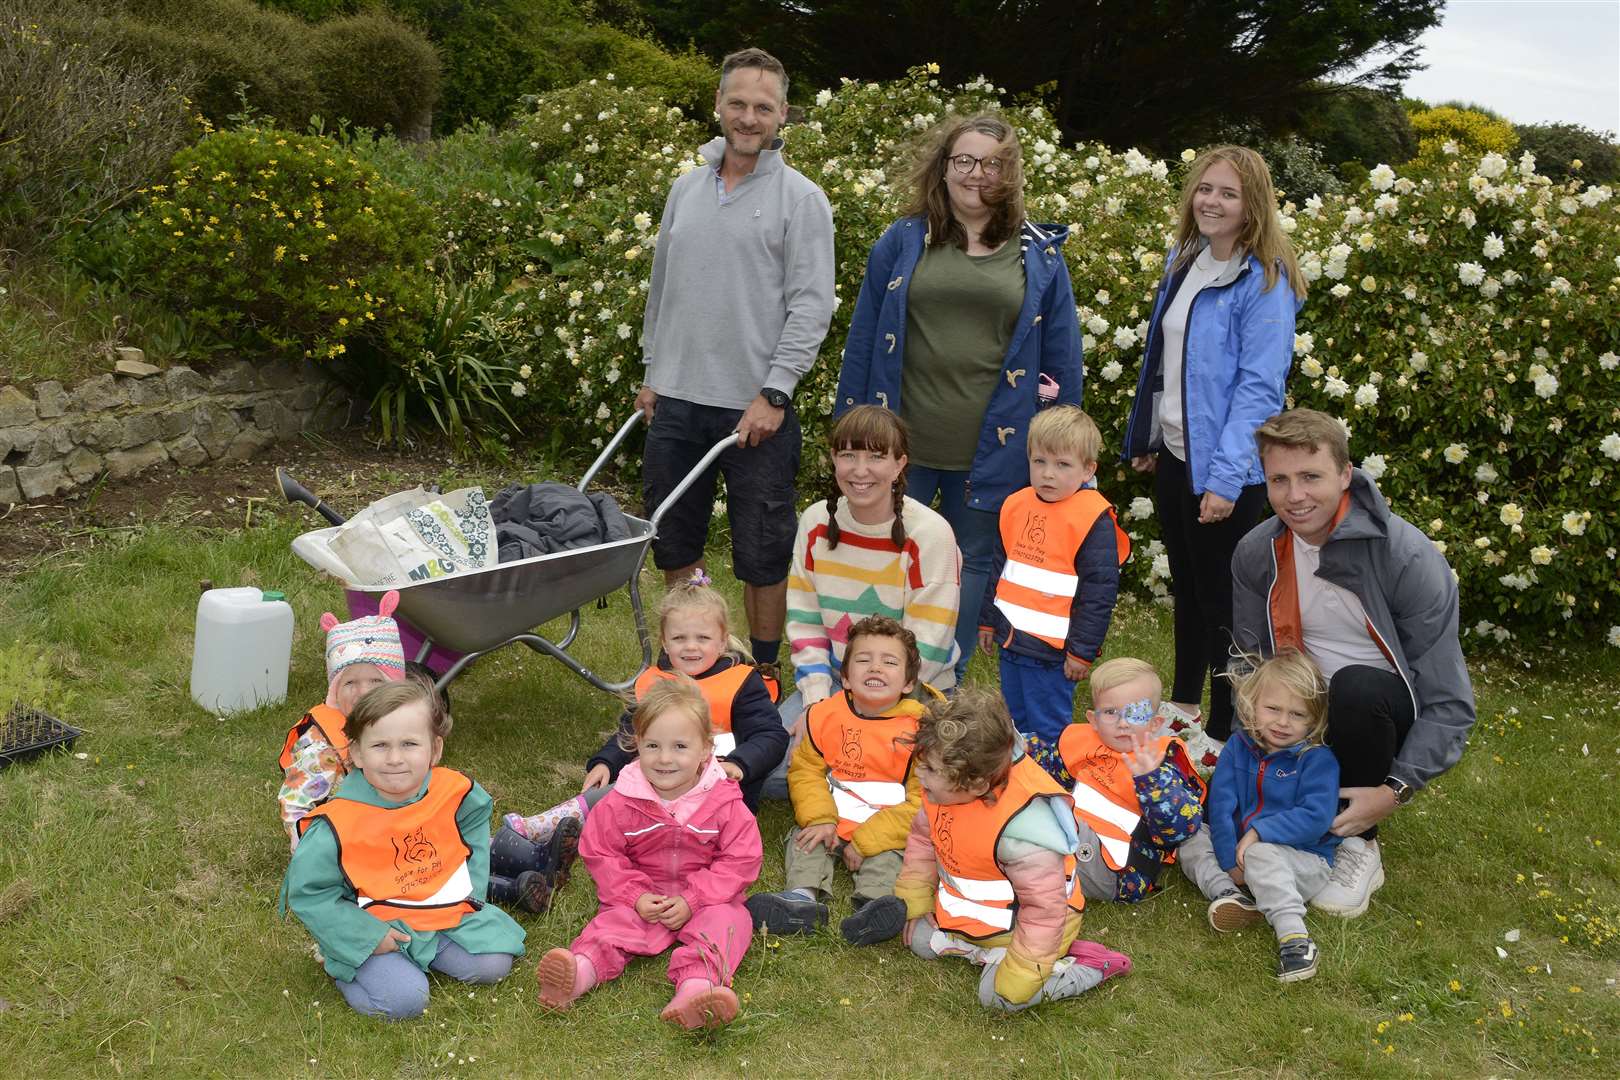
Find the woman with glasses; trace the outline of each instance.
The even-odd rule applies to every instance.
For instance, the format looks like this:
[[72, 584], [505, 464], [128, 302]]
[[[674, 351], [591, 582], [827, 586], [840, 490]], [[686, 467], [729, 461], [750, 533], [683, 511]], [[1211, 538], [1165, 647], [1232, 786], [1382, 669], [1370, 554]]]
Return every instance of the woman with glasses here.
[[1007, 495], [1027, 485], [1026, 431], [1039, 406], [1051, 400], [1078, 405], [1081, 397], [1081, 342], [1070, 278], [1060, 250], [1069, 232], [1064, 226], [1033, 224], [1025, 219], [1020, 148], [1015, 131], [997, 115], [954, 117], [929, 132], [918, 149], [910, 180], [912, 191], [906, 215], [891, 225], [871, 250], [843, 355], [835, 412], [870, 403], [898, 412], [911, 430], [908, 494], [927, 506], [938, 496], [940, 511], [952, 527], [963, 557], [955, 671], [959, 683], [976, 641], [979, 610], [991, 568], [1000, 507]]
[[[1162, 712], [1189, 743], [1196, 764], [1212, 768], [1231, 729], [1234, 703], [1225, 671], [1230, 647], [1233, 598], [1232, 556], [1241, 537], [1257, 523], [1267, 500], [1253, 433], [1284, 406], [1284, 385], [1293, 356], [1295, 316], [1307, 290], [1290, 243], [1280, 225], [1271, 175], [1261, 155], [1245, 147], [1223, 146], [1204, 151], [1190, 166], [1181, 199], [1176, 233], [1152, 310], [1139, 380], [1126, 433], [1124, 453], [1137, 470], [1155, 472], [1155, 502], [1171, 574], [1174, 603], [1175, 678]], [[1211, 674], [1211, 712], [1198, 731], [1205, 673]]]

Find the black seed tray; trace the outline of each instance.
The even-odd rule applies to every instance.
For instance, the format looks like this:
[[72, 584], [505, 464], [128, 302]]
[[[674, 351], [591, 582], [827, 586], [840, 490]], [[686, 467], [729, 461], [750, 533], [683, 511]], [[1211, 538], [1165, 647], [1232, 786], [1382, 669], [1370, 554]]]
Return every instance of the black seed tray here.
[[52, 748], [69, 746], [82, 732], [37, 709], [18, 707], [8, 712], [0, 722], [0, 769], [15, 762], [42, 753]]

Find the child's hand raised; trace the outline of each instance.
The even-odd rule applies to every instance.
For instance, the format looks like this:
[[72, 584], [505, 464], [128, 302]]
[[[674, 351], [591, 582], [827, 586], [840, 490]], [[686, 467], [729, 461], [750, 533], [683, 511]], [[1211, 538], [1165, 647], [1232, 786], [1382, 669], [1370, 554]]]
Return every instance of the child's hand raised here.
[[1123, 755], [1133, 776], [1138, 777], [1147, 775], [1157, 769], [1163, 762], [1166, 750], [1156, 745], [1159, 731], [1163, 724], [1162, 720], [1158, 720], [1147, 727], [1134, 731], [1130, 735], [1131, 749]]
[[838, 841], [836, 824], [828, 823], [806, 827], [800, 830], [794, 840], [795, 848], [802, 852], [810, 852], [818, 845], [825, 845], [830, 851], [834, 849]]
[[663, 912], [656, 921], [667, 929], [674, 931], [678, 930], [688, 922], [692, 916], [691, 908], [685, 899], [679, 896], [665, 898], [666, 905]]
[[385, 935], [373, 950], [373, 955], [380, 955], [386, 953], [398, 951], [400, 945], [408, 943], [412, 940], [409, 935], [393, 927], [389, 927]]

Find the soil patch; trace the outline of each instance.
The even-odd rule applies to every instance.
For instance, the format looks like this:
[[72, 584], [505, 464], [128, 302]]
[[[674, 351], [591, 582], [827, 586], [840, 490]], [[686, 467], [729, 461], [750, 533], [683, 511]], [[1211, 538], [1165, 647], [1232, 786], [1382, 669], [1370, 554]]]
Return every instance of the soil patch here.
[[407, 449], [376, 443], [362, 427], [347, 431], [280, 443], [259, 457], [245, 462], [214, 462], [191, 469], [165, 463], [122, 481], [92, 485], [51, 500], [0, 508], [0, 577], [16, 576], [70, 551], [123, 542], [134, 532], [156, 525], [189, 525], [204, 529], [253, 527], [296, 516], [308, 521], [312, 529], [324, 523], [307, 506], [286, 504], [275, 484], [275, 469], [280, 465], [341, 514], [348, 514], [393, 491], [431, 481], [457, 464], [448, 446], [427, 444]]

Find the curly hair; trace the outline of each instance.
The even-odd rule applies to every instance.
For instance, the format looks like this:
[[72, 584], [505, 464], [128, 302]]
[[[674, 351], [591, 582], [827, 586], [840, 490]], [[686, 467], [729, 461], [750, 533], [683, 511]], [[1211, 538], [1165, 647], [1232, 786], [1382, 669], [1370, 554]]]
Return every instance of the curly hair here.
[[885, 637], [898, 641], [905, 658], [905, 681], [915, 683], [920, 673], [920, 653], [918, 649], [916, 635], [896, 620], [887, 616], [873, 615], [859, 620], [850, 629], [847, 636], [840, 671], [847, 676], [851, 657], [854, 653], [857, 640], [863, 637]]
[[1002, 116], [987, 112], [945, 120], [930, 130], [915, 147], [909, 178], [911, 196], [905, 208], [906, 215], [926, 218], [929, 243], [950, 243], [965, 251], [969, 245], [966, 231], [952, 214], [946, 175], [953, 146], [964, 133], [974, 132], [998, 141], [992, 156], [1003, 162], [999, 183], [985, 189], [982, 196], [991, 213], [980, 236], [981, 244], [994, 249], [1017, 234], [1025, 219], [1021, 149], [1015, 129]]
[[1002, 785], [1010, 770], [1018, 736], [1006, 706], [999, 694], [974, 688], [959, 690], [954, 698], [932, 703], [910, 740], [914, 758], [925, 763], [961, 791], [983, 783], [992, 792]]
[[1241, 200], [1246, 220], [1236, 241], [1235, 254], [1252, 253], [1262, 265], [1266, 292], [1276, 285], [1281, 270], [1286, 272], [1289, 284], [1298, 298], [1306, 296], [1307, 285], [1299, 269], [1293, 246], [1279, 223], [1275, 191], [1269, 169], [1261, 155], [1246, 147], [1227, 145], [1207, 149], [1195, 159], [1188, 171], [1181, 196], [1172, 269], [1181, 269], [1197, 255], [1202, 245], [1193, 210], [1193, 198], [1208, 169], [1218, 161], [1227, 163], [1237, 174], [1241, 183]]
[[[859, 405], [838, 417], [829, 435], [829, 445], [834, 456], [842, 450], [862, 450], [879, 454], [887, 454], [897, 459], [908, 456], [909, 438], [907, 424], [896, 414], [876, 405]], [[903, 506], [906, 487], [906, 471], [904, 467], [894, 482], [892, 498], [894, 516], [891, 528], [891, 541], [897, 549], [903, 548], [906, 540], [903, 519]], [[838, 547], [841, 531], [835, 514], [842, 493], [838, 485], [835, 467], [829, 478], [830, 489], [826, 499], [828, 511], [827, 537], [829, 549]]]
[[1257, 711], [1261, 694], [1269, 687], [1277, 687], [1304, 700], [1311, 724], [1305, 738], [1312, 746], [1324, 742], [1328, 720], [1328, 683], [1315, 661], [1300, 651], [1290, 648], [1281, 650], [1270, 659], [1262, 660], [1246, 655], [1239, 658], [1238, 667], [1250, 666], [1246, 672], [1228, 675], [1233, 686], [1237, 714], [1247, 733], [1258, 742], [1263, 741], [1258, 731]]

